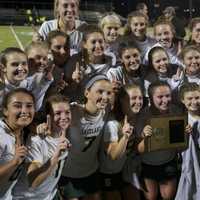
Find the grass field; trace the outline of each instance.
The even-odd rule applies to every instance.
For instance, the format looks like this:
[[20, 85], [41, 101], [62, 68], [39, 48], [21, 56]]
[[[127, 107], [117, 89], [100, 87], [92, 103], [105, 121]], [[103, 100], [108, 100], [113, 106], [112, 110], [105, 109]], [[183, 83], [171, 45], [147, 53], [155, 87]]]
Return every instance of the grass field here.
[[[18, 42], [13, 33], [10, 26], [0, 26], [0, 51], [1, 51], [7, 47], [20, 47]], [[33, 31], [31, 27], [25, 26], [13, 26], [13, 29], [16, 34], [16, 38], [17, 37], [19, 42], [25, 47], [31, 40]]]
[[[16, 37], [14, 35], [12, 31], [10, 26], [0, 26], [0, 51], [1, 51], [7, 47], [21, 47], [19, 46], [19, 42], [21, 43], [23, 47], [26, 47], [28, 43], [30, 43], [32, 38], [33, 30], [31, 26], [12, 26], [14, 31], [16, 34], [16, 36]], [[149, 28], [148, 31], [149, 35], [152, 35], [152, 28]], [[17, 43], [17, 39], [15, 38], [17, 37], [19, 39]]]
[[[19, 43], [21, 43], [23, 47], [25, 47], [30, 43], [32, 38], [33, 30], [31, 26], [12, 26], [14, 33], [12, 31], [10, 26], [0, 26], [0, 51], [1, 51], [7, 47], [20, 47]], [[153, 35], [152, 31], [153, 32], [152, 28], [150, 27], [147, 32], [149, 33], [147, 34], [151, 36]], [[185, 38], [186, 39], [188, 39], [189, 35], [189, 33], [187, 29], [186, 28], [187, 34]], [[13, 35], [16, 34], [16, 36]]]

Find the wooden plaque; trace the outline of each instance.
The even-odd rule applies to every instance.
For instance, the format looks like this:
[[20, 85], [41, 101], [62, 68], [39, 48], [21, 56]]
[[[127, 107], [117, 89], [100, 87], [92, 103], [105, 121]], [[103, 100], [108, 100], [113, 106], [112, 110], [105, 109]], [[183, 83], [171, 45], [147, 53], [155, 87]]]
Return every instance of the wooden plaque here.
[[149, 152], [154, 151], [161, 150], [174, 149], [186, 149], [188, 145], [188, 137], [186, 133], [185, 135], [185, 128], [187, 124], [187, 118], [186, 114], [181, 116], [169, 116], [161, 117], [157, 116], [150, 119], [150, 125], [153, 129], [153, 133], [151, 137], [149, 137], [145, 138], [145, 151]]

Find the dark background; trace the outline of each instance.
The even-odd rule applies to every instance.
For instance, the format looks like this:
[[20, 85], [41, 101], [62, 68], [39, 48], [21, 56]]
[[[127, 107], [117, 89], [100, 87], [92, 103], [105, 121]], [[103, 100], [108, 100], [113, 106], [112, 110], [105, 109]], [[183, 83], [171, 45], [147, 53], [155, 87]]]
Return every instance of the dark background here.
[[[80, 10], [92, 12], [96, 11], [100, 13], [103, 13], [107, 11], [114, 11], [126, 18], [128, 13], [134, 10], [137, 3], [142, 2], [146, 3], [148, 5], [149, 11], [150, 20], [153, 21], [161, 14], [163, 9], [167, 6], [172, 6], [176, 8], [176, 12], [178, 16], [188, 20], [192, 17], [200, 16], [200, 0], [141, 0], [86, 0], [81, 0]], [[37, 1], [29, 0], [0, 0], [0, 10], [11, 9], [16, 10], [19, 14], [23, 13], [25, 9], [34, 9], [39, 11], [40, 15], [48, 16], [46, 18], [53, 18], [53, 0], [41, 0]], [[3, 13], [10, 11], [0, 12]]]

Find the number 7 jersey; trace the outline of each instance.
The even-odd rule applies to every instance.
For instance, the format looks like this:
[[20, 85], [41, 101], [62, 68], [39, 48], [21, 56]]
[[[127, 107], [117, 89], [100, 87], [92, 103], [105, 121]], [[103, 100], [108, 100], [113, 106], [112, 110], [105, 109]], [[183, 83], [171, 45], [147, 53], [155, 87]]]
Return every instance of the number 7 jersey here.
[[69, 152], [68, 159], [66, 160], [62, 175], [66, 177], [78, 178], [85, 177], [89, 176], [97, 170], [99, 166], [98, 159], [98, 154], [100, 142], [102, 135], [102, 130], [104, 126], [106, 119], [105, 111], [101, 111], [96, 115], [91, 115], [86, 112], [83, 108], [79, 108], [75, 107], [72, 111], [72, 124], [70, 128], [69, 135], [69, 139], [72, 145]]

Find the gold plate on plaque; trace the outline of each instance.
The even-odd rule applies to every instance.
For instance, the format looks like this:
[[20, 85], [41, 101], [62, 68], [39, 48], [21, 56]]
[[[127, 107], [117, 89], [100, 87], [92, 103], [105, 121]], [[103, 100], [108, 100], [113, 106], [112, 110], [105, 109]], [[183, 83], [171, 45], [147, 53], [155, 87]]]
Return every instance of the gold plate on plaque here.
[[176, 116], [169, 116], [170, 115], [163, 117], [164, 116], [153, 117], [149, 120], [150, 124], [150, 125], [153, 129], [153, 133], [151, 137], [149, 137], [145, 138], [145, 151], [149, 152], [154, 151], [160, 150], [175, 149], [173, 148], [180, 149], [186, 149], [188, 145], [188, 138], [187, 134], [184, 133], [185, 128], [187, 124], [187, 117], [186, 115]]

